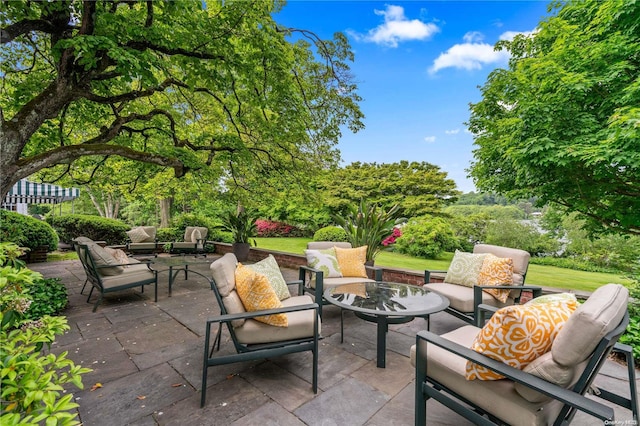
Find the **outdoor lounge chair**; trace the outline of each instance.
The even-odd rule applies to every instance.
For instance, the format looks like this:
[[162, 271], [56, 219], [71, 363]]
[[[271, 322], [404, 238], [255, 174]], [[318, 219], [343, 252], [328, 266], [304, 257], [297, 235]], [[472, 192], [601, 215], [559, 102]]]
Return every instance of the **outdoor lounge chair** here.
[[[434, 276], [440, 275], [440, 281], [446, 271], [426, 270], [424, 280], [427, 289], [447, 297], [451, 304], [445, 311], [470, 324], [478, 325], [478, 305], [483, 304], [498, 308], [519, 303], [523, 290], [530, 290], [535, 298], [541, 294], [542, 289], [537, 286], [528, 286], [524, 285], [530, 257], [529, 253], [523, 250], [484, 244], [476, 244], [473, 250], [473, 254], [491, 254], [499, 258], [512, 260], [513, 273], [509, 283], [498, 285], [468, 285], [457, 282], [437, 282], [437, 277], [434, 281]], [[496, 290], [510, 290], [504, 303], [497, 299], [486, 291], [491, 289]], [[455, 257], [460, 253], [456, 253], [449, 269], [454, 268]], [[463, 275], [466, 271], [456, 271]], [[466, 256], [469, 253], [461, 253]], [[453, 275], [448, 273], [446, 277]]]
[[[322, 318], [322, 306], [329, 303], [323, 297], [324, 291], [328, 288], [330, 288], [345, 284], [356, 283], [382, 281], [382, 268], [371, 266], [365, 264], [364, 267], [368, 275], [375, 278], [347, 276], [331, 277], [325, 276], [325, 272], [317, 268], [308, 265], [299, 267], [299, 280], [304, 283], [304, 291], [313, 295], [315, 300], [320, 306], [320, 314]], [[352, 249], [351, 243], [344, 242], [318, 241], [320, 242], [309, 242], [307, 245], [307, 250], [324, 250], [336, 247], [346, 249]]]
[[[480, 331], [477, 327], [468, 325], [440, 336], [427, 331], [418, 332], [416, 343], [411, 349], [411, 361], [416, 370], [415, 395], [415, 425], [427, 424], [426, 400], [433, 398], [476, 424], [546, 425], [568, 424], [579, 409], [609, 424], [614, 424], [612, 408], [584, 396], [619, 337], [627, 327], [629, 320], [627, 311], [628, 291], [623, 285], [609, 284], [598, 288], [587, 301], [570, 314], [552, 341], [550, 350], [520, 370], [469, 348]], [[465, 376], [469, 368], [468, 360], [506, 377], [499, 380], [467, 380]], [[622, 406], [620, 397], [603, 392], [599, 396]], [[634, 407], [637, 416], [637, 405], [626, 399], [626, 407]], [[634, 383], [631, 387], [631, 400], [636, 399]]]
[[87, 299], [87, 304], [90, 300], [94, 289], [98, 290], [100, 294], [93, 307], [94, 313], [106, 294], [140, 286], [144, 293], [144, 285], [154, 284], [154, 299], [157, 303], [157, 272], [150, 269], [146, 263], [142, 263], [134, 259], [129, 263], [124, 264], [119, 262], [104, 249], [94, 242], [84, 240], [76, 242], [76, 250], [87, 276], [87, 280], [92, 286]]
[[208, 232], [208, 227], [196, 227], [188, 226], [185, 230], [183, 241], [179, 242], [172, 242], [169, 250], [171, 254], [193, 254], [197, 256], [200, 255], [206, 256], [204, 250], [205, 243]]
[[143, 254], [157, 254], [159, 247], [158, 242], [156, 238], [157, 230], [155, 226], [140, 226], [127, 231], [127, 235], [129, 239], [126, 244], [126, 250], [130, 255]]
[[[228, 253], [211, 264], [212, 279], [211, 286], [221, 311], [220, 315], [209, 319], [206, 324], [201, 395], [201, 407], [205, 405], [207, 384], [207, 372], [209, 367], [239, 362], [275, 357], [296, 352], [311, 351], [313, 355], [312, 366], [312, 391], [317, 394], [318, 356], [318, 340], [320, 332], [319, 306], [307, 295], [292, 296], [281, 301], [282, 308], [246, 312], [236, 288], [235, 273], [238, 262], [234, 254]], [[220, 349], [222, 327], [224, 323], [227, 327], [237, 354], [214, 356], [214, 348]], [[289, 324], [285, 327], [270, 325], [255, 320], [254, 318], [285, 313]], [[211, 334], [213, 325], [217, 325], [215, 340], [211, 346]]]

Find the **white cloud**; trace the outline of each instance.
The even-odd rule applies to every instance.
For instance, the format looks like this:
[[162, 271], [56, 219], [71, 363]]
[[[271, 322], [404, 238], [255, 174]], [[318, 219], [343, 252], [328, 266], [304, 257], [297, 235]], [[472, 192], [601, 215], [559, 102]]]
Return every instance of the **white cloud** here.
[[458, 134], [460, 131], [460, 129], [454, 129], [452, 130], [445, 130], [445, 134], [451, 135]]
[[403, 7], [394, 5], [386, 5], [386, 10], [374, 10], [374, 13], [384, 17], [384, 23], [368, 31], [367, 35], [362, 35], [352, 32], [349, 33], [358, 40], [361, 40], [391, 47], [396, 48], [399, 42], [414, 40], [423, 40], [427, 39], [441, 30], [438, 26], [432, 23], [426, 23], [417, 19], [410, 20], [405, 16]]
[[424, 138], [425, 142], [430, 143], [434, 143], [436, 139], [436, 137], [434, 136], [428, 136]]
[[[463, 36], [464, 43], [454, 45], [445, 52], [440, 54], [434, 61], [432, 65], [429, 69], [429, 74], [435, 74], [440, 70], [446, 68], [456, 68], [470, 70], [475, 70], [480, 69], [485, 65], [502, 63], [507, 61], [509, 57], [509, 53], [503, 50], [495, 51], [494, 46], [487, 43], [482, 42], [484, 36], [478, 32], [468, 32]], [[500, 35], [500, 40], [512, 40], [517, 34], [530, 35], [534, 34], [535, 30], [524, 32], [507, 31]]]
[[481, 42], [484, 40], [484, 36], [481, 32], [475, 31], [471, 31], [473, 32], [468, 32], [463, 36], [463, 40], [467, 43], [474, 43]]

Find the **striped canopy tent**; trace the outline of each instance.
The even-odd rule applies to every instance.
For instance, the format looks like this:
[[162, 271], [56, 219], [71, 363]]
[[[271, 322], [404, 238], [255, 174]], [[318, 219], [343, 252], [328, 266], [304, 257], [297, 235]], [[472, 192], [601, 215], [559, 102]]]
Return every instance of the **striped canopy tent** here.
[[65, 201], [69, 201], [79, 197], [80, 190], [77, 188], [65, 188], [50, 184], [45, 184], [29, 182], [27, 179], [20, 179], [12, 188], [3, 200], [3, 205], [18, 204], [57, 204]]

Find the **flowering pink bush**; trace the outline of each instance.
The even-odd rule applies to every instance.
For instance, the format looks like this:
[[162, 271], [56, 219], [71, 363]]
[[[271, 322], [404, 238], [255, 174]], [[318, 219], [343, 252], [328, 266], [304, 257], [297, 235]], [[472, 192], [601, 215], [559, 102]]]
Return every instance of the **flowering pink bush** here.
[[395, 243], [397, 239], [398, 238], [402, 236], [402, 233], [400, 229], [396, 227], [394, 227], [392, 234], [387, 237], [382, 241], [382, 245], [386, 247]]
[[261, 219], [256, 220], [257, 234], [258, 237], [293, 237], [302, 236], [303, 232], [298, 228], [292, 225], [289, 225], [285, 223]]

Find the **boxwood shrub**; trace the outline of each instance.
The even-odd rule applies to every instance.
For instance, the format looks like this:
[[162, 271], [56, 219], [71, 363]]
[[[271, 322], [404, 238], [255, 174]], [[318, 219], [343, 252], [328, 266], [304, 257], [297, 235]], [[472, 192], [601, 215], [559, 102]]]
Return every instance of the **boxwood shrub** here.
[[321, 228], [314, 233], [313, 240], [316, 241], [323, 241], [344, 242], [349, 241], [346, 232], [342, 228], [335, 226], [326, 226], [328, 227]]
[[85, 236], [96, 241], [106, 241], [108, 245], [120, 244], [124, 244], [127, 240], [126, 232], [132, 228], [122, 221], [114, 219], [110, 219], [97, 216], [76, 214], [59, 216], [50, 216], [46, 219], [58, 233], [61, 240], [67, 243], [71, 243], [73, 239], [79, 236]]
[[33, 250], [41, 246], [47, 246], [49, 251], [56, 250], [58, 245], [58, 236], [53, 228], [46, 222], [24, 215], [15, 212], [0, 210], [0, 241], [7, 242], [12, 242], [21, 247], [26, 247]]

